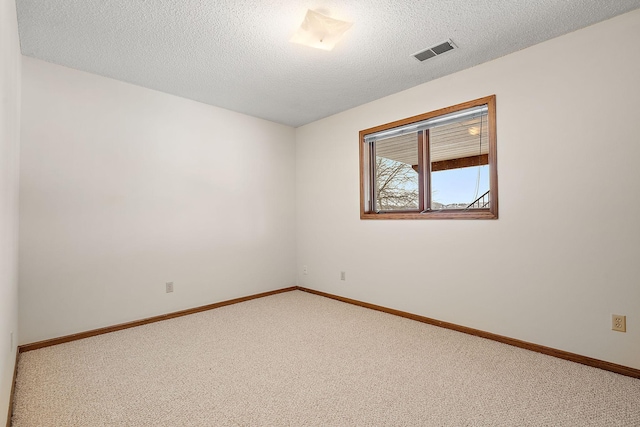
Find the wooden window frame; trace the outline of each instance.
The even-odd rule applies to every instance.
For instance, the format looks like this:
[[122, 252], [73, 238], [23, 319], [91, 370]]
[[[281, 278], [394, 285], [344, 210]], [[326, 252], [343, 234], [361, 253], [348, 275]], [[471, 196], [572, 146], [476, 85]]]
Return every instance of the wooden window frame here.
[[[360, 194], [360, 219], [498, 219], [497, 139], [496, 134], [496, 96], [492, 95], [471, 101], [444, 108], [360, 131], [359, 136]], [[429, 157], [428, 140], [425, 146], [422, 142], [422, 138], [428, 138], [429, 129], [419, 132], [419, 157], [418, 178], [421, 183], [420, 187], [419, 210], [413, 211], [376, 212], [371, 207], [365, 206], [367, 200], [374, 200], [374, 174], [372, 165], [375, 164], [375, 147], [370, 150], [364, 136], [423, 121], [462, 110], [487, 105], [488, 131], [489, 135], [488, 139], [489, 151], [487, 155], [489, 167], [490, 193], [491, 200], [490, 207], [486, 209], [457, 209], [425, 210], [425, 206], [431, 206], [431, 166]], [[454, 162], [462, 160], [473, 166], [474, 159], [456, 159], [449, 164], [442, 162], [437, 167], [441, 170], [456, 167]]]

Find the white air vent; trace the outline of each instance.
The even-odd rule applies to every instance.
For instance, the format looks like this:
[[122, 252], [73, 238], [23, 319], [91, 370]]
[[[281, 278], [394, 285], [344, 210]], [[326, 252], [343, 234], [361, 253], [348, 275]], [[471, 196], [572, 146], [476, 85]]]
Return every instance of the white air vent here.
[[450, 39], [444, 42], [421, 51], [412, 55], [421, 62], [454, 49], [457, 47]]

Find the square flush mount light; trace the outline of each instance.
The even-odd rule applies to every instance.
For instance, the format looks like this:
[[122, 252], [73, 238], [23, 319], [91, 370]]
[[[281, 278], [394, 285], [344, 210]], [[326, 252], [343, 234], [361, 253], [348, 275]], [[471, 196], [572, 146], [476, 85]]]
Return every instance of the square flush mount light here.
[[308, 10], [304, 20], [299, 28], [290, 40], [291, 42], [329, 51], [333, 49], [336, 44], [344, 34], [352, 25], [352, 23], [335, 19], [313, 11]]

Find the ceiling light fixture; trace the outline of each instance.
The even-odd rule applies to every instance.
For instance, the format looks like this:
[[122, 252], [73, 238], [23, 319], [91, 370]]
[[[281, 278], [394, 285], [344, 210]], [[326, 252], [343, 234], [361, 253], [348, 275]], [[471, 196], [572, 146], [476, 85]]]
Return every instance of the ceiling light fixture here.
[[352, 25], [352, 23], [335, 19], [311, 10], [308, 10], [306, 15], [300, 27], [290, 40], [291, 42], [329, 51], [333, 49], [336, 44], [344, 34]]

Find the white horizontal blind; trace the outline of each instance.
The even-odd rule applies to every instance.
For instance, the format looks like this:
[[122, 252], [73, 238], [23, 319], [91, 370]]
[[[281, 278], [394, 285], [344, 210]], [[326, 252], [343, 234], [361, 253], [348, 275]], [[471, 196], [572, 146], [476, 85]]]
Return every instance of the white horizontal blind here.
[[370, 134], [365, 136], [365, 142], [369, 143], [385, 139], [416, 132], [422, 130], [453, 123], [458, 121], [474, 119], [482, 116], [488, 114], [488, 105], [482, 105], [432, 118], [402, 126]]

